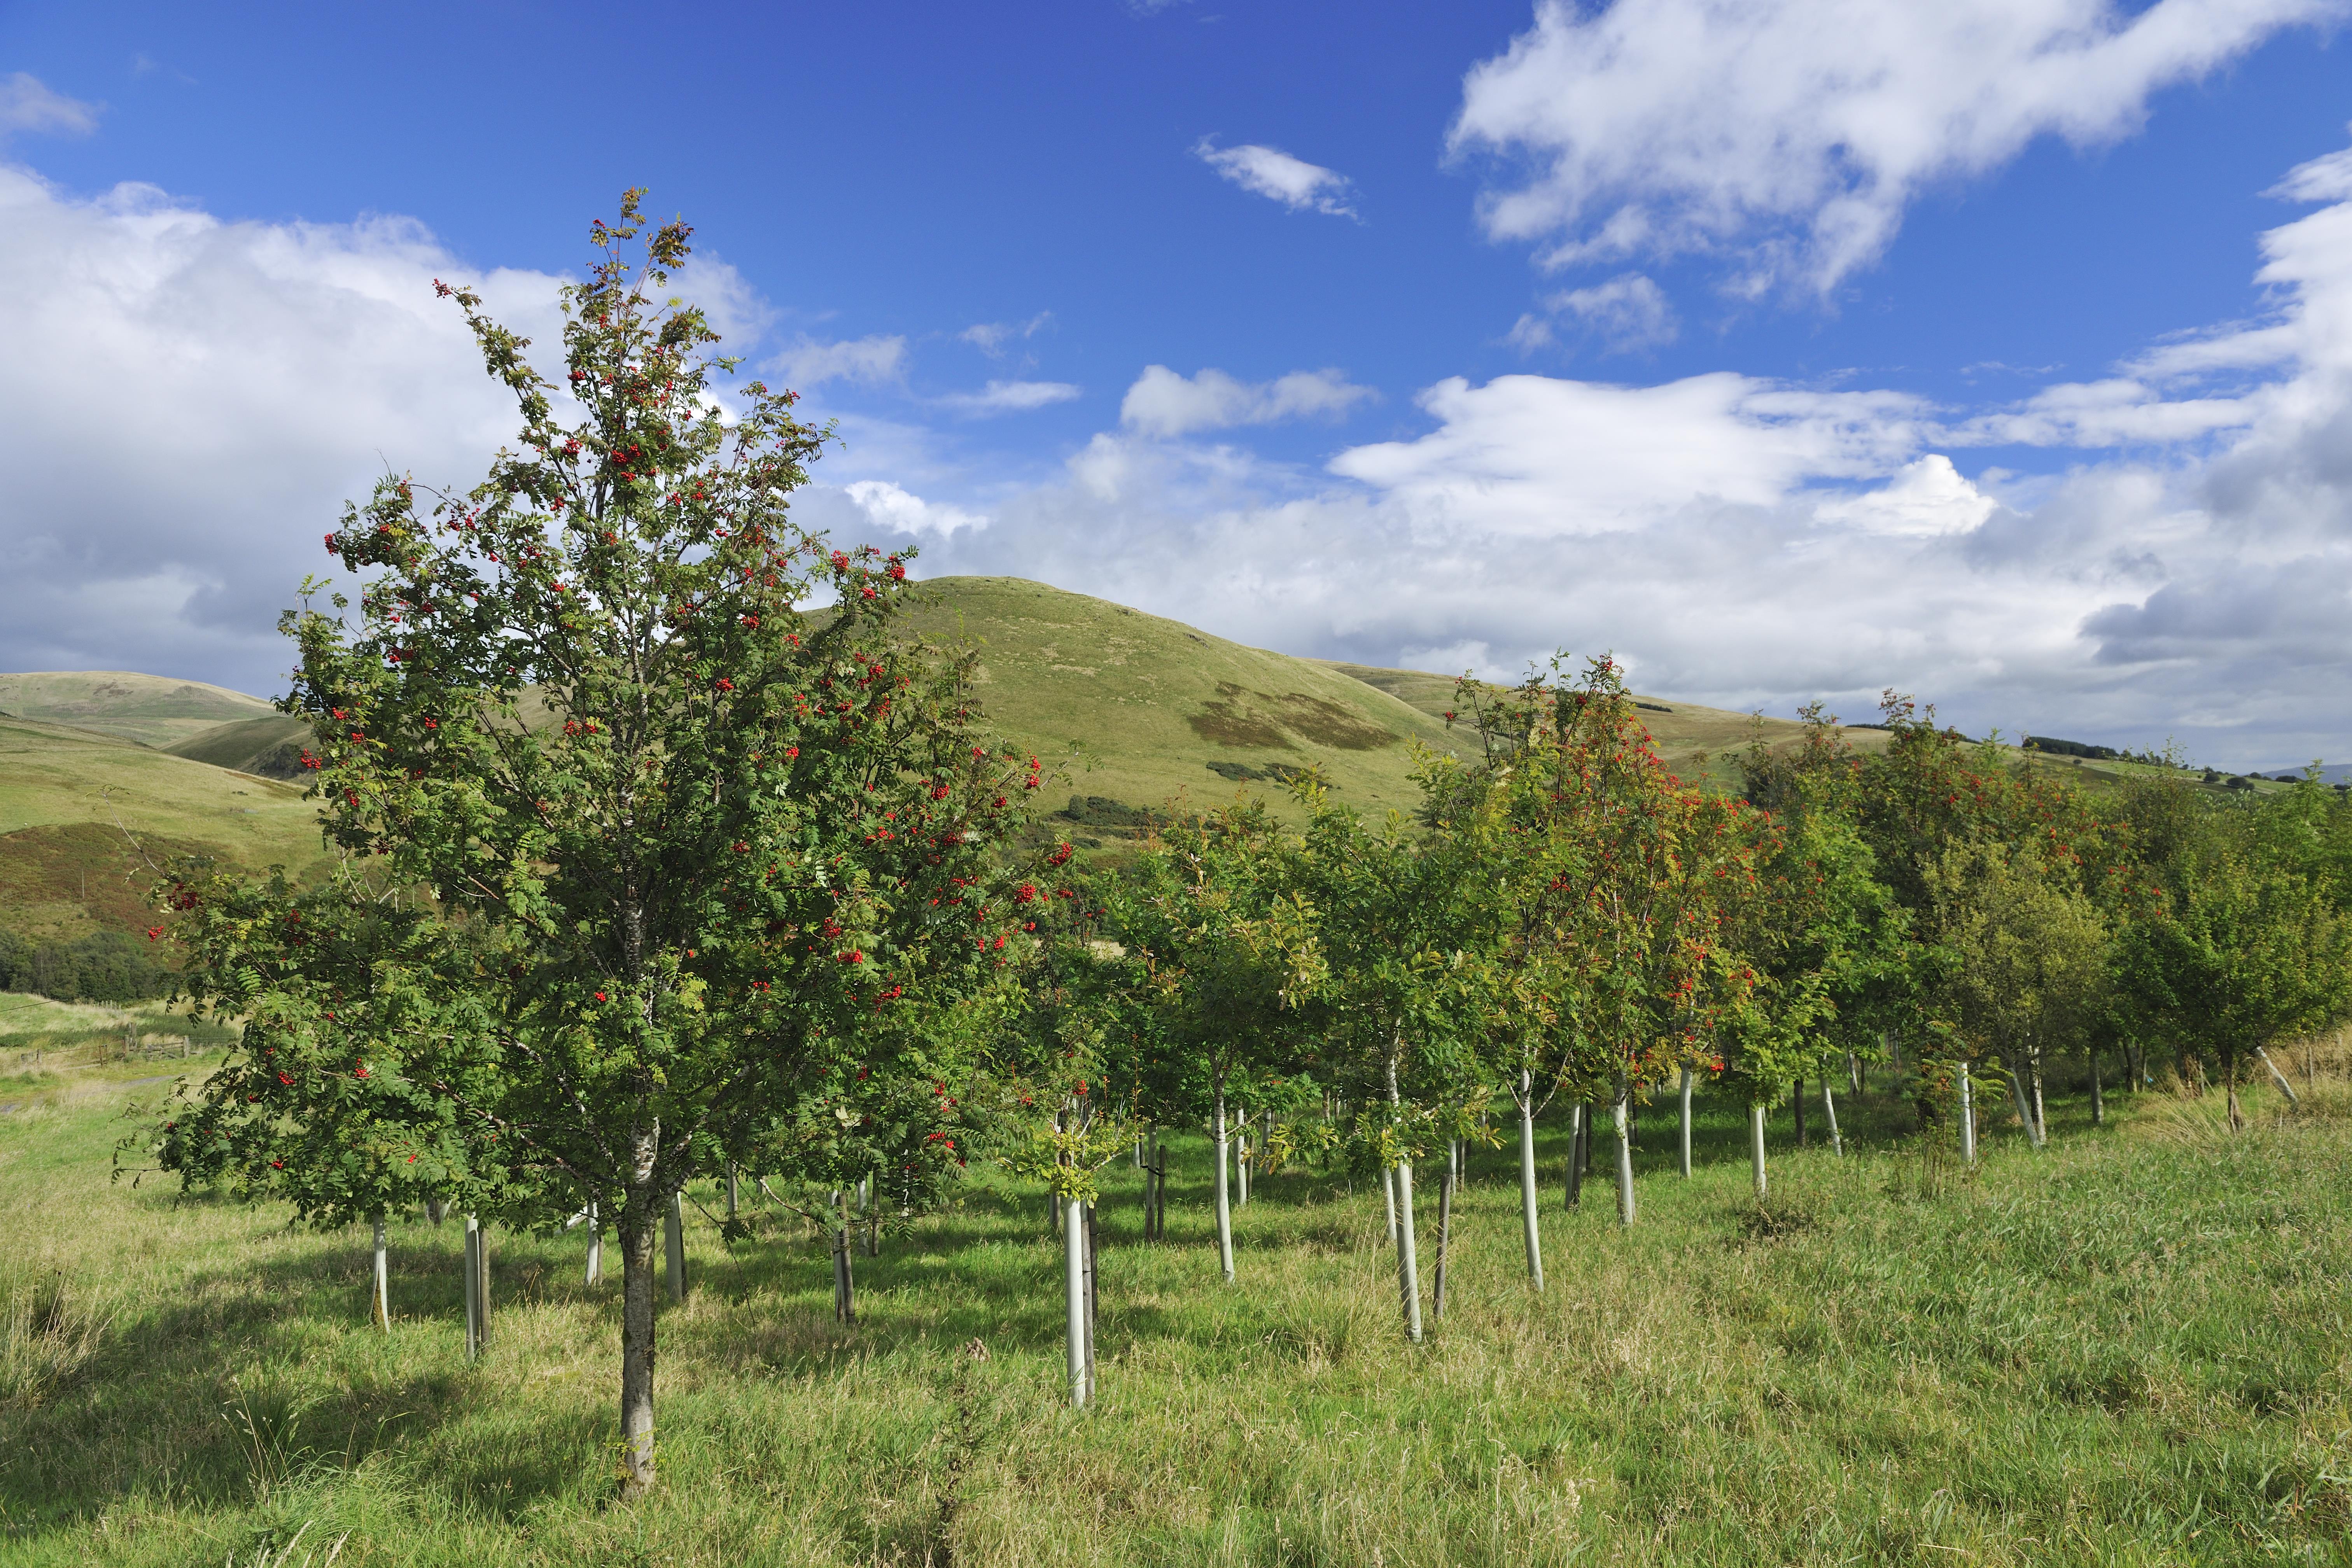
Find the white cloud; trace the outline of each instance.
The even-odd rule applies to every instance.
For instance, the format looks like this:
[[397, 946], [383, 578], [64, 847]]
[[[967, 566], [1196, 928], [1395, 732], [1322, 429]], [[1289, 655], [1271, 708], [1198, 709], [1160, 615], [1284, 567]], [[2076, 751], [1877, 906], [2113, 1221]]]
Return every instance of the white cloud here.
[[[1663, 289], [1647, 275], [1626, 272], [1598, 285], [1554, 293], [1543, 302], [1552, 318], [1572, 318], [1583, 330], [1600, 337], [1609, 349], [1626, 353], [1672, 342], [1679, 333], [1679, 321]], [[1525, 349], [1551, 344], [1557, 335], [1551, 318], [1524, 315], [1510, 332], [1510, 341]]]
[[960, 340], [971, 344], [992, 357], [1001, 357], [1006, 344], [1014, 340], [1032, 337], [1052, 321], [1052, 311], [1040, 312], [1024, 323], [996, 322], [977, 323], [956, 334]]
[[854, 502], [872, 528], [886, 535], [917, 534], [947, 537], [961, 530], [977, 530], [988, 526], [986, 517], [951, 505], [929, 502], [887, 481], [861, 480], [844, 487], [844, 493]]
[[1959, 474], [1948, 457], [1932, 452], [1903, 467], [1884, 487], [1843, 500], [1825, 502], [1814, 509], [1817, 522], [1846, 526], [1867, 532], [1923, 537], [1968, 532], [1980, 526], [1995, 512], [1997, 503]]
[[1029, 411], [1081, 396], [1083, 389], [1072, 384], [1043, 381], [990, 380], [981, 391], [948, 395], [936, 400], [942, 405], [966, 415], [980, 416]]
[[1269, 146], [1250, 143], [1220, 150], [1206, 137], [1192, 148], [1195, 154], [1225, 179], [1244, 189], [1278, 202], [1292, 211], [1313, 211], [1333, 216], [1359, 217], [1350, 197], [1352, 183], [1345, 176]]
[[502, 269], [484, 277], [454, 259], [419, 226], [393, 218], [341, 225], [229, 223], [174, 204], [150, 187], [125, 185], [94, 200], [70, 199], [19, 170], [0, 171], [0, 341], [8, 343], [9, 373], [0, 378], [0, 462], [11, 475], [9, 504], [0, 519], [0, 668], [129, 668], [194, 676], [266, 693], [279, 689], [290, 655], [273, 626], [302, 574], [332, 569], [320, 539], [389, 466], [431, 484], [470, 484], [517, 423], [512, 404], [487, 377], [457, 310], [434, 294], [435, 277], [475, 281], [493, 312], [542, 347], [558, 343], [554, 277]]
[[[2289, 25], [2344, 16], [2347, 0], [2164, 0], [2128, 9], [2109, 0], [1623, 0], [1601, 7], [1538, 0], [1533, 28], [1468, 73], [1450, 146], [1502, 153], [1525, 178], [1484, 198], [1482, 218], [1496, 237], [1547, 241], [1552, 266], [1698, 252], [1737, 257], [1734, 289], [1752, 293], [1794, 280], [1824, 291], [1881, 254], [1923, 188], [2000, 168], [2042, 134], [2090, 147], [2137, 131], [2156, 89], [2205, 75]], [[2288, 176], [2318, 192], [2343, 174], [2319, 163]]]
[[806, 391], [831, 380], [871, 384], [895, 380], [904, 373], [908, 341], [900, 335], [871, 335], [865, 338], [823, 342], [803, 337], [778, 353], [767, 364], [793, 390]]
[[30, 74], [19, 71], [0, 79], [0, 142], [13, 132], [79, 135], [89, 133], [97, 127], [99, 107], [56, 92]]
[[[1893, 390], [1819, 391], [1722, 373], [1643, 387], [1527, 375], [1440, 382], [1423, 395], [1426, 434], [1349, 448], [1317, 474], [1166, 434], [1201, 426], [1134, 419], [1073, 455], [1062, 478], [993, 501], [989, 529], [940, 542], [926, 572], [1014, 572], [1171, 615], [1251, 643], [1368, 662], [1508, 674], [1557, 647], [1628, 658], [1646, 690], [1786, 715], [1811, 696], [1862, 719], [1888, 684], [1923, 694], [1973, 734], [1991, 726], [2147, 746], [2176, 735], [2196, 756], [2232, 766], [2296, 755], [2352, 755], [2342, 691], [2352, 679], [2352, 196], [2265, 234], [2260, 281], [2275, 291], [2276, 314], [2153, 348], [2107, 380], [2050, 386], [2006, 408], [1951, 411]], [[1950, 457], [1964, 442], [2026, 437], [2081, 454], [2070, 471], [2040, 480], [1962, 472]], [[1193, 385], [1170, 374], [1151, 381], [1179, 411]]]
[[1349, 383], [1339, 371], [1295, 372], [1266, 383], [1245, 383], [1212, 367], [1189, 379], [1161, 364], [1149, 365], [1121, 400], [1121, 424], [1146, 436], [1171, 438], [1203, 430], [1276, 423], [1297, 417], [1338, 417], [1360, 402], [1378, 397], [1373, 389]]

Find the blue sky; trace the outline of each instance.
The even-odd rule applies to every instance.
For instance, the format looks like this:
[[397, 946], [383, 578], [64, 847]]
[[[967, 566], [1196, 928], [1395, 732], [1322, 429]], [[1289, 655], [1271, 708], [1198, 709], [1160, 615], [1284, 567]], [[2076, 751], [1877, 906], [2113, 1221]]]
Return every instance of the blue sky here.
[[692, 220], [739, 345], [843, 424], [807, 512], [839, 531], [919, 542], [929, 569], [1033, 575], [1295, 652], [1501, 674], [1554, 647], [1618, 651], [1660, 693], [1785, 713], [1814, 695], [1859, 718], [1885, 685], [1919, 691], [1963, 723], [2188, 750], [2232, 767], [2352, 753], [2352, 217], [2345, 0], [1958, 0], [1933, 8], [1866, 0], [1310, 5], [1074, 2], [1056, 5], [712, 6], [677, 24], [615, 6], [280, 7], [16, 4], [0, 7], [1, 325], [0, 452], [20, 486], [0, 514], [0, 668], [143, 668], [272, 691], [286, 658], [269, 626], [340, 507], [383, 463], [461, 480], [503, 425], [428, 279], [469, 276], [528, 327], [624, 184]]

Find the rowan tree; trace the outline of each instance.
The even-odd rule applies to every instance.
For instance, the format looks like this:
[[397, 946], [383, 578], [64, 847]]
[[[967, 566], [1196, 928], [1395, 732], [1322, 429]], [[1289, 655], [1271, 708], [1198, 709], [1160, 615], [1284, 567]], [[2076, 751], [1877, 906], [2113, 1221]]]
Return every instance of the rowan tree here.
[[664, 292], [689, 247], [686, 224], [647, 225], [631, 191], [614, 224], [595, 223], [587, 280], [563, 289], [563, 371], [551, 383], [470, 289], [442, 285], [520, 412], [520, 441], [462, 492], [389, 477], [326, 538], [328, 550], [363, 584], [358, 601], [288, 616], [302, 661], [286, 709], [312, 721], [311, 767], [328, 838], [353, 856], [376, 858], [382, 885], [415, 889], [490, 963], [475, 976], [498, 1033], [482, 1061], [413, 1057], [409, 1076], [444, 1100], [469, 1157], [562, 1208], [593, 1201], [618, 1232], [624, 1273], [622, 1492], [635, 1497], [653, 1483], [654, 1253], [656, 1226], [688, 1177], [777, 1152], [778, 1129], [854, 1096], [870, 1055], [890, 1049], [889, 1014], [919, 993], [933, 1007], [994, 983], [1011, 915], [992, 856], [1040, 770], [990, 747], [971, 695], [971, 665], [900, 636], [894, 617], [910, 592], [904, 556], [834, 548], [793, 522], [788, 504], [827, 435], [795, 417], [793, 394], [732, 376], [701, 310]]

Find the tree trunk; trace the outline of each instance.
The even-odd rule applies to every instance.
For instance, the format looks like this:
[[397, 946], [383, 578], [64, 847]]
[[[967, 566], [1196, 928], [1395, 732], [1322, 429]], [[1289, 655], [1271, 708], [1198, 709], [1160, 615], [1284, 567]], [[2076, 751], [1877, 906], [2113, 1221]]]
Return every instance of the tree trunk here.
[[622, 1377], [623, 1467], [622, 1498], [626, 1500], [643, 1496], [654, 1484], [654, 1380], [656, 1351], [654, 1197], [651, 1193], [640, 1187], [630, 1194], [624, 1207], [621, 1235], [624, 1277], [624, 1335]]
[[1418, 1285], [1414, 1223], [1412, 1194], [1412, 1163], [1401, 1160], [1394, 1169], [1399, 1217], [1398, 1265], [1405, 1332], [1409, 1342], [1419, 1343], [1423, 1336]]
[[1692, 1132], [1694, 1071], [1686, 1066], [1681, 1069], [1679, 1088], [1679, 1173], [1687, 1180], [1692, 1174]]
[[1523, 1070], [1518, 1105], [1520, 1127], [1520, 1183], [1522, 1190], [1523, 1229], [1528, 1276], [1531, 1285], [1539, 1293], [1544, 1288], [1539, 1238], [1538, 1190], [1536, 1166], [1533, 1101], [1530, 1075]]
[[1224, 1282], [1231, 1284], [1234, 1278], [1232, 1213], [1228, 1185], [1227, 1155], [1228, 1133], [1226, 1108], [1223, 1085], [1219, 1085], [1215, 1092], [1214, 1117], [1215, 1164], [1214, 1203], [1220, 1267]]
[[2243, 1125], [2237, 1080], [2234, 1071], [2234, 1063], [2231, 1063], [2227, 1077], [2226, 1092], [2228, 1122], [2232, 1133], [2241, 1131]]
[[1635, 1216], [1631, 1123], [1632, 1098], [1630, 1083], [1624, 1074], [1620, 1073], [1613, 1113], [1617, 1142], [1618, 1211], [1621, 1226], [1631, 1226]]
[[1768, 1107], [1763, 1103], [1755, 1101], [1749, 1108], [1752, 1177], [1755, 1196], [1760, 1201], [1766, 1196], [1768, 1189], [1766, 1163], [1765, 1121]]
[[376, 1326], [388, 1333], [389, 1326], [388, 1303], [388, 1258], [385, 1216], [379, 1212], [373, 1219], [373, 1271], [372, 1314]]
[[1086, 1296], [1082, 1202], [1074, 1196], [1062, 1201], [1066, 1259], [1067, 1364], [1072, 1405], [1084, 1406], [1087, 1400]]
[[854, 1281], [849, 1216], [846, 1193], [837, 1188], [833, 1194], [836, 1218], [833, 1230], [836, 1321], [848, 1325], [855, 1322]]
[[2126, 1066], [2128, 1074], [2127, 1091], [2136, 1096], [2140, 1091], [2145, 1075], [2144, 1054], [2137, 1041], [2127, 1041], [2126, 1047]]
[[739, 1177], [736, 1164], [730, 1161], [726, 1167], [726, 1211], [729, 1220], [739, 1218], [740, 1205]]
[[596, 1202], [593, 1199], [588, 1205], [588, 1249], [584, 1270], [584, 1284], [592, 1288], [602, 1282], [602, 1237], [600, 1218]]
[[2035, 1147], [2040, 1148], [2046, 1142], [2046, 1112], [2041, 1049], [2037, 1047], [2028, 1051], [2026, 1058], [2031, 1090], [2031, 1106], [2032, 1113]]
[[1592, 1152], [1592, 1137], [1594, 1103], [1589, 1100], [1581, 1104], [1576, 1142], [1580, 1179], [1591, 1175]]
[[1832, 1088], [1830, 1079], [1825, 1075], [1822, 1085], [1826, 1130], [1832, 1141], [1834, 1156], [1843, 1159], [1842, 1138], [1836, 1117]]
[[673, 1305], [681, 1305], [688, 1299], [683, 1220], [683, 1191], [672, 1194], [665, 1215], [665, 1255], [667, 1293]]
[[1846, 1052], [1850, 1093], [1859, 1096], [1863, 1091], [1864, 1082], [1860, 1059], [1857, 1053], [1850, 1049]]
[[1976, 1161], [1976, 1126], [1973, 1103], [1972, 1084], [1967, 1063], [1963, 1061], [1958, 1065], [1959, 1114], [1959, 1129], [1964, 1163], [1973, 1166]]
[[1442, 1321], [1444, 1309], [1446, 1269], [1451, 1210], [1456, 1178], [1454, 1170], [1450, 1163], [1441, 1178], [1439, 1224], [1433, 1292], [1433, 1321]]
[[2095, 1126], [2104, 1126], [2104, 1103], [2098, 1054], [2095, 1048], [2086, 1053], [2088, 1062], [2092, 1120]]
[[1801, 1075], [1795, 1081], [1792, 1089], [1792, 1104], [1795, 1141], [1799, 1147], [1805, 1147], [1808, 1142], [1804, 1113], [1803, 1079]]

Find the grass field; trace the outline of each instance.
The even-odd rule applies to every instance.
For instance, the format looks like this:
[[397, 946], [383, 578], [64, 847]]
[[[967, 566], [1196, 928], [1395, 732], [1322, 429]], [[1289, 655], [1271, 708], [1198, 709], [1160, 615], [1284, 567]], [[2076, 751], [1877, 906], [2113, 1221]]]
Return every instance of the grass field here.
[[[289, 1233], [280, 1213], [107, 1181], [110, 1148], [152, 1066], [0, 1082], [0, 1200], [10, 1244], [0, 1256], [0, 1563], [187, 1564], [339, 1563], [2221, 1563], [2352, 1561], [2351, 1103], [2324, 1078], [2304, 1113], [2228, 1136], [2210, 1100], [2116, 1096], [2106, 1129], [2062, 1098], [2042, 1156], [1996, 1130], [1979, 1172], [1934, 1177], [1885, 1096], [1848, 1105], [1849, 1157], [1790, 1149], [1785, 1109], [1776, 1117], [1773, 1205], [1749, 1199], [1737, 1108], [1703, 1100], [1699, 1174], [1674, 1176], [1665, 1108], [1649, 1112], [1634, 1229], [1618, 1231], [1605, 1178], [1562, 1212], [1560, 1128], [1546, 1130], [1548, 1294], [1527, 1291], [1506, 1155], [1483, 1151], [1456, 1220], [1447, 1314], [1423, 1348], [1402, 1345], [1378, 1194], [1303, 1171], [1265, 1180], [1239, 1218], [1239, 1283], [1217, 1285], [1202, 1143], [1180, 1144], [1170, 1244], [1139, 1242], [1133, 1171], [1116, 1165], [1102, 1216], [1101, 1399], [1083, 1414], [1062, 1405], [1058, 1264], [1037, 1195], [980, 1180], [964, 1205], [859, 1259], [861, 1322], [835, 1324], [825, 1256], [799, 1225], [762, 1212], [759, 1239], [728, 1253], [705, 1220], [691, 1226], [693, 1299], [662, 1319], [660, 1490], [641, 1507], [610, 1507], [618, 1290], [581, 1284], [582, 1240], [495, 1236], [493, 1343], [478, 1365], [462, 1361], [457, 1226], [394, 1225], [392, 1332], [366, 1327], [364, 1236]], [[1424, 1269], [1433, 1249], [1433, 1178], [1420, 1210]]]

